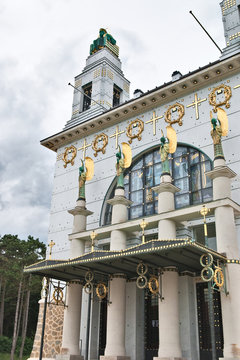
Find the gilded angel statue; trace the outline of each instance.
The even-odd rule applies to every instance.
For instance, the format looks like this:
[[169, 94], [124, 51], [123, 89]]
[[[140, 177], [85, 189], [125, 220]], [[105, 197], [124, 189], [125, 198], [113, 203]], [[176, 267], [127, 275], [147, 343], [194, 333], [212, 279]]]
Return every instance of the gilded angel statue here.
[[85, 182], [91, 180], [94, 174], [94, 164], [93, 160], [89, 157], [86, 157], [84, 161], [82, 159], [81, 161], [82, 165], [79, 168], [79, 193], [78, 200], [85, 200]]

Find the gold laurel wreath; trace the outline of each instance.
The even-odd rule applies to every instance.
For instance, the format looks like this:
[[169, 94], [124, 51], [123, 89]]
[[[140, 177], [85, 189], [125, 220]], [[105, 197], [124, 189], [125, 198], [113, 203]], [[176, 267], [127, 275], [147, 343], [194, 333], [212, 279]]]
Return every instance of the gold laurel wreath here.
[[[230, 107], [229, 101], [232, 95], [231, 87], [223, 84], [220, 85], [212, 90], [212, 91], [209, 95], [209, 104], [213, 106], [214, 106], [213, 112], [217, 112], [217, 107], [224, 105], [226, 105], [226, 109]], [[224, 90], [225, 100], [221, 102], [217, 103], [216, 95], [216, 91], [221, 90], [223, 89]]]
[[55, 287], [53, 294], [53, 298], [56, 302], [58, 304], [60, 302], [62, 302], [63, 296], [63, 292], [62, 288], [58, 287], [56, 289]]
[[[94, 154], [95, 158], [98, 154], [98, 152], [103, 152], [101, 153], [105, 154], [105, 147], [107, 146], [108, 142], [108, 136], [106, 134], [102, 133], [98, 135], [97, 135], [94, 140], [92, 144], [92, 147], [95, 152]], [[98, 147], [99, 141], [100, 139], [103, 140], [103, 144], [102, 147]]]
[[[146, 276], [144, 275], [142, 275], [138, 277], [136, 283], [136, 284], [139, 289], [143, 289], [147, 287], [148, 282]], [[144, 285], [140, 285], [140, 282], [143, 278], [145, 282], [144, 281]]]
[[93, 291], [93, 286], [92, 282], [88, 281], [90, 282], [86, 282], [86, 284], [84, 286], [84, 290], [87, 294], [91, 294]]
[[[97, 297], [101, 300], [105, 298], [107, 295], [107, 288], [105, 284], [103, 283], [98, 283], [96, 289], [96, 293]], [[103, 289], [103, 293], [101, 296], [100, 292], [100, 289]]]
[[[179, 103], [172, 104], [174, 105], [169, 106], [165, 114], [165, 122], [166, 122], [172, 125], [172, 124], [177, 123], [180, 125], [178, 126], [182, 126], [183, 122], [182, 123], [182, 119], [185, 113], [185, 110], [183, 105]], [[171, 111], [173, 108], [177, 108], [178, 110], [178, 115], [179, 115], [177, 119], [176, 120], [172, 120], [172, 115]]]
[[[64, 167], [65, 168], [66, 168], [68, 163], [71, 163], [72, 167], [74, 164], [74, 160], [77, 154], [77, 149], [72, 144], [71, 146], [66, 148], [64, 153], [63, 156], [63, 161], [65, 162]], [[72, 153], [72, 157], [73, 158], [69, 159], [67, 157], [69, 153]]]
[[[157, 294], [159, 291], [159, 282], [157, 277], [155, 276], [151, 276], [149, 280], [148, 285], [149, 289], [152, 294]], [[155, 291], [153, 288], [153, 282], [155, 285]]]
[[[131, 121], [126, 130], [126, 135], [131, 139], [127, 141], [131, 144], [133, 139], [136, 138], [140, 141], [142, 137], [141, 136], [142, 133], [144, 129], [144, 123], [143, 121], [139, 119], [134, 119], [136, 120]], [[133, 134], [133, 126], [136, 127], [137, 125], [138, 129], [138, 133], [137, 134]]]
[[[222, 269], [219, 267], [217, 267], [214, 274], [214, 281], [217, 286], [221, 288], [224, 284], [224, 277]], [[220, 276], [220, 280], [219, 278]]]

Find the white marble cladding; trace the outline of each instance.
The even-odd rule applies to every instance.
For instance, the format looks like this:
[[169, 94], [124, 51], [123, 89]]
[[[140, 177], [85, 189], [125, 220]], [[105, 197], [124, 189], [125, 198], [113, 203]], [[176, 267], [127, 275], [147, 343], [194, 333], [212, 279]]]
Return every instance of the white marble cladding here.
[[[163, 118], [159, 120], [156, 125], [156, 136], [153, 135], [153, 127], [152, 123], [145, 123], [153, 117], [153, 111], [155, 111], [157, 116], [164, 115], [168, 107], [176, 102], [181, 103], [185, 108], [185, 115], [183, 118], [183, 124], [181, 127], [177, 124], [173, 125], [177, 132], [178, 142], [199, 148], [213, 160], [213, 148], [212, 139], [210, 135], [211, 128], [209, 112], [213, 108], [209, 104], [208, 97], [209, 93], [217, 86], [221, 84], [225, 84], [232, 87], [232, 96], [229, 109], [224, 108], [228, 114], [229, 124], [229, 133], [227, 137], [223, 138], [223, 147], [227, 165], [238, 174], [240, 174], [240, 154], [239, 150], [240, 128], [239, 115], [240, 117], [240, 87], [234, 89], [240, 82], [240, 75], [238, 74], [186, 95], [185, 97], [177, 98], [169, 103], [146, 112], [117, 124], [120, 131], [125, 131], [130, 122], [136, 118], [141, 119], [144, 123], [144, 129], [141, 142], [134, 138], [132, 145], [133, 158], [143, 151], [145, 151], [153, 146], [158, 145], [161, 134], [161, 129], [165, 130], [166, 124]], [[54, 185], [52, 198], [51, 211], [49, 234], [49, 242], [52, 238], [57, 245], [53, 248], [53, 254], [54, 258], [68, 258], [68, 254], [69, 244], [67, 234], [72, 233], [72, 227], [73, 219], [72, 215], [68, 214], [67, 210], [74, 207], [78, 194], [78, 170], [82, 156], [82, 150], [79, 150], [73, 166], [69, 163], [66, 169], [62, 160], [56, 161]], [[105, 154], [100, 153], [95, 157], [92, 147], [88, 147], [86, 151], [86, 156], [90, 156], [95, 161], [95, 174], [91, 181], [86, 183], [86, 195], [87, 209], [93, 211], [93, 215], [88, 217], [87, 226], [88, 229], [99, 227], [100, 216], [104, 198], [115, 176], [115, 163], [116, 143], [115, 138], [109, 138], [116, 132], [116, 124], [102, 130], [108, 137], [108, 143]], [[240, 179], [238, 175], [232, 184], [232, 196], [234, 201], [240, 202]], [[208, 99], [199, 105], [199, 120], [196, 119], [195, 107], [186, 107], [193, 102], [195, 93], [201, 99]], [[69, 144], [74, 145], [77, 149], [83, 146], [84, 137]], [[91, 144], [99, 132], [85, 137], [87, 144]], [[130, 140], [124, 132], [119, 138], [119, 144]], [[58, 148], [58, 154], [64, 153], [65, 147]]]

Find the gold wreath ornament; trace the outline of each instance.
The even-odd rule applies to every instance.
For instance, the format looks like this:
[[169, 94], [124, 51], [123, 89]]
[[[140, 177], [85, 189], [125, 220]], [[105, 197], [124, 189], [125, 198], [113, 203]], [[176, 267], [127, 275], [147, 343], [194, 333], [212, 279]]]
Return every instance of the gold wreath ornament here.
[[136, 284], [139, 289], [143, 289], [147, 287], [148, 283], [147, 279], [145, 275], [142, 275], [138, 277], [136, 283]]
[[123, 142], [122, 145], [122, 152], [124, 156], [124, 168], [127, 168], [131, 166], [132, 160], [132, 152], [131, 148], [128, 143]]
[[148, 283], [148, 287], [149, 289], [152, 294], [157, 294], [159, 291], [159, 282], [157, 277], [155, 276], [151, 276]]
[[85, 275], [85, 279], [87, 282], [91, 282], [93, 280], [94, 276], [93, 272], [91, 271], [87, 271]]
[[87, 294], [91, 294], [93, 291], [93, 286], [92, 282], [88, 281], [90, 282], [86, 282], [86, 284], [84, 286], [84, 290]]
[[[178, 123], [180, 127], [183, 124], [182, 119], [185, 113], [185, 110], [183, 105], [179, 103], [176, 103], [170, 106], [169, 107], [165, 113], [165, 122], [169, 123], [171, 125], [175, 123]], [[178, 118], [176, 120], [172, 120], [172, 109], [174, 109], [176, 108], [178, 112]]]
[[[131, 121], [127, 128], [126, 133], [126, 134], [130, 139], [127, 141], [131, 144], [133, 139], [136, 138], [140, 141], [142, 137], [141, 136], [142, 133], [144, 129], [144, 123], [143, 121], [139, 119], [134, 119], [136, 120]], [[137, 127], [138, 128], [138, 132], [134, 134], [133, 133], [133, 129]]]
[[62, 288], [58, 287], [56, 289], [55, 287], [53, 294], [53, 298], [56, 302], [58, 305], [61, 301], [62, 303], [63, 297], [63, 292]]
[[[214, 272], [212, 268], [210, 267], [204, 267], [201, 272], [201, 277], [203, 281], [208, 282], [212, 280], [214, 276]], [[206, 271], [207, 273], [205, 276]]]
[[[66, 168], [68, 163], [71, 163], [72, 167], [74, 164], [74, 160], [77, 154], [77, 148], [72, 145], [69, 147], [65, 148], [65, 151], [63, 155], [63, 161], [65, 162], [64, 167], [65, 168]], [[71, 154], [72, 154], [71, 158], [69, 159], [68, 160], [68, 155]]]
[[212, 265], [213, 263], [213, 258], [212, 254], [208, 253], [209, 254], [203, 254], [200, 258], [200, 264], [204, 267], [208, 267]]
[[[98, 154], [98, 152], [102, 152], [102, 154], [105, 154], [106, 150], [105, 149], [108, 143], [108, 136], [106, 134], [102, 133], [98, 135], [97, 135], [94, 140], [92, 144], [92, 149], [95, 151], [94, 156], [96, 157]], [[101, 147], [99, 147], [99, 142], [101, 141], [103, 142]]]
[[107, 288], [105, 284], [103, 283], [98, 283], [96, 289], [96, 293], [97, 297], [101, 300], [105, 298], [106, 298], [107, 294]]
[[[227, 109], [228, 108], [230, 107], [229, 101], [232, 95], [231, 87], [223, 84], [220, 85], [212, 90], [212, 91], [209, 95], [209, 104], [213, 106], [214, 106], [213, 112], [217, 112], [217, 108], [223, 105], [225, 105]], [[219, 101], [221, 102], [217, 103], [217, 99], [216, 92], [221, 92], [222, 90], [224, 91], [224, 95], [225, 97], [224, 101]]]
[[92, 179], [94, 174], [94, 162], [90, 157], [86, 157], [85, 159], [86, 175], [86, 180], [88, 181]]
[[216, 285], [220, 288], [224, 285], [224, 277], [222, 269], [219, 267], [217, 267], [214, 273], [214, 281]]
[[169, 143], [168, 142], [169, 148], [169, 153], [173, 154], [174, 153], [175, 153], [177, 146], [177, 137], [176, 132], [172, 126], [170, 125], [166, 127], [167, 131], [167, 136]]
[[137, 270], [136, 270], [138, 275], [145, 275], [147, 273], [148, 269], [148, 268], [147, 264], [141, 262], [141, 264], [140, 262], [137, 266]]

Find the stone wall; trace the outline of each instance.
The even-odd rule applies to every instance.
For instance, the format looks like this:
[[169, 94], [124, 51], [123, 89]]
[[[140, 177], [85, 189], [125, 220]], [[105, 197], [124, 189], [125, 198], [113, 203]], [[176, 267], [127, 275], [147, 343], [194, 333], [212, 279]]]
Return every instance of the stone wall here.
[[[64, 306], [59, 306], [52, 304], [47, 305], [46, 321], [44, 339], [43, 358], [55, 358], [60, 352], [62, 341], [63, 320], [64, 314]], [[37, 327], [33, 347], [32, 352], [29, 360], [34, 359], [39, 359], [39, 356], [41, 340], [42, 326], [43, 318], [44, 300], [39, 300], [39, 311]]]

